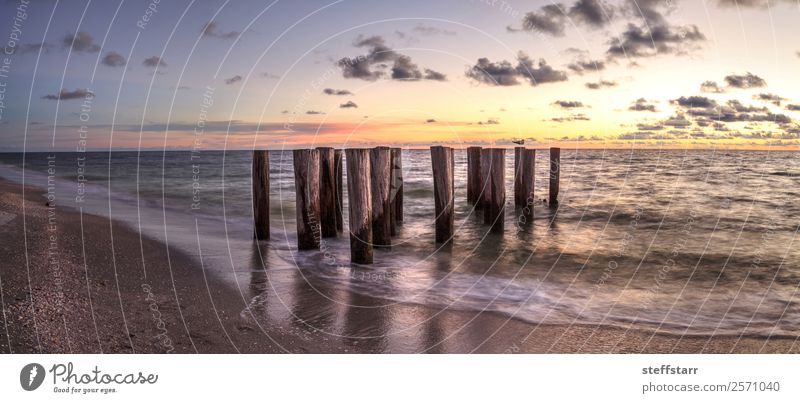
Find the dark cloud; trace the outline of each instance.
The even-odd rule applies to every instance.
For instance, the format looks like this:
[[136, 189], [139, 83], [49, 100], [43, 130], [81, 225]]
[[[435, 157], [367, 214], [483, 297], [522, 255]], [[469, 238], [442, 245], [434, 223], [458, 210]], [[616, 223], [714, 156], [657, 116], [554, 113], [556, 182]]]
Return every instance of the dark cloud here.
[[760, 101], [769, 102], [779, 107], [783, 101], [787, 100], [787, 99], [772, 93], [759, 93], [761, 94], [754, 95], [753, 98]]
[[476, 124], [481, 125], [498, 125], [499, 123], [500, 122], [496, 119], [491, 119], [491, 118], [484, 121], [480, 121]]
[[796, 0], [717, 0], [718, 4], [722, 7], [749, 8], [755, 8], [766, 9], [771, 7], [775, 7], [777, 4], [782, 2], [788, 4], [796, 3]]
[[641, 123], [637, 125], [637, 129], [641, 131], [659, 131], [664, 129], [664, 126], [660, 124], [643, 124]]
[[674, 103], [680, 106], [688, 108], [711, 108], [717, 105], [716, 101], [706, 97], [699, 96], [695, 96], [683, 97], [684, 96], [672, 101]]
[[324, 114], [323, 112], [319, 111], [310, 110], [305, 113], [308, 115], [320, 115]]
[[597, 82], [589, 82], [585, 83], [586, 88], [593, 90], [596, 90], [605, 87], [614, 87], [618, 85], [617, 82], [611, 81], [601, 80]]
[[42, 99], [51, 100], [69, 100], [90, 98], [94, 96], [92, 92], [87, 89], [77, 89], [73, 91], [63, 89], [57, 94], [49, 94], [42, 97]]
[[221, 39], [225, 40], [234, 39], [240, 35], [240, 32], [233, 31], [229, 32], [224, 32], [220, 31], [217, 23], [213, 21], [210, 21], [205, 24], [201, 30], [203, 37], [209, 37]]
[[337, 90], [330, 88], [326, 88], [323, 90], [323, 94], [330, 95], [342, 96], [347, 95], [353, 95], [351, 94], [353, 93], [348, 90]]
[[428, 80], [441, 81], [446, 81], [447, 79], [445, 74], [429, 69], [425, 69], [425, 72], [424, 79]]
[[576, 108], [581, 108], [585, 107], [583, 103], [579, 101], [563, 101], [559, 100], [554, 102], [553, 103], [552, 105], [567, 109]]
[[469, 78], [485, 84], [499, 86], [508, 86], [517, 85], [520, 83], [518, 79], [519, 75], [516, 68], [509, 62], [504, 60], [496, 63], [490, 62], [488, 58], [479, 58], [477, 64], [467, 70], [466, 75]]
[[518, 56], [517, 65], [513, 66], [510, 62], [504, 60], [496, 63], [491, 62], [486, 58], [480, 58], [477, 64], [469, 68], [466, 73], [467, 77], [482, 83], [497, 86], [509, 86], [520, 84], [519, 78], [526, 79], [534, 86], [545, 83], [567, 81], [567, 76], [565, 72], [554, 69], [546, 63], [545, 59], [541, 59], [536, 63], [521, 51]]
[[764, 87], [767, 85], [764, 79], [754, 74], [747, 72], [746, 74], [740, 75], [729, 75], [724, 78], [725, 81], [729, 87], [742, 89], [753, 88], [757, 88]]
[[151, 57], [144, 59], [143, 63], [142, 64], [147, 67], [166, 67], [167, 65], [165, 61], [159, 57], [157, 56], [151, 56]]
[[709, 80], [702, 83], [700, 88], [701, 92], [708, 93], [724, 93], [725, 89], [720, 86], [716, 81]]
[[101, 62], [105, 65], [111, 67], [118, 67], [125, 66], [127, 60], [123, 56], [116, 52], [110, 51], [103, 57]]
[[644, 98], [639, 98], [631, 104], [631, 106], [627, 109], [630, 111], [636, 111], [641, 112], [645, 111], [652, 112], [657, 112], [656, 105], [649, 102]]
[[231, 85], [236, 83], [242, 81], [242, 77], [239, 75], [235, 75], [235, 76], [225, 79], [224, 81], [226, 85]]
[[786, 109], [792, 111], [800, 111], [800, 105], [796, 104], [790, 104], [786, 106]]
[[534, 86], [545, 83], [559, 82], [567, 80], [567, 74], [563, 71], [556, 70], [549, 66], [544, 59], [539, 59], [538, 63], [535, 64], [525, 53], [520, 52], [518, 56], [518, 64], [517, 69], [520, 76], [527, 79]]
[[618, 37], [612, 38], [607, 53], [609, 57], [647, 57], [668, 54], [684, 54], [689, 52], [693, 45], [706, 39], [697, 26], [693, 25], [682, 27], [677, 27], [664, 23], [641, 27], [634, 24], [628, 24], [627, 29]]
[[397, 80], [415, 81], [422, 79], [422, 74], [417, 65], [411, 61], [410, 57], [402, 55], [395, 58], [393, 66], [391, 70], [391, 78]]
[[96, 45], [92, 36], [86, 32], [80, 31], [73, 35], [69, 34], [64, 37], [62, 43], [65, 48], [70, 48], [74, 51], [78, 52], [95, 53], [100, 50], [100, 46]]
[[428, 119], [424, 122], [427, 124], [436, 123], [436, 120], [434, 119]]
[[352, 101], [349, 101], [345, 103], [339, 105], [340, 108], [358, 108], [358, 105]]
[[584, 25], [593, 28], [601, 28], [605, 26], [613, 19], [614, 9], [598, 0], [579, 0], [569, 7], [562, 4], [551, 4], [543, 6], [537, 11], [526, 13], [522, 20], [522, 26], [518, 29], [509, 27], [508, 30], [514, 32], [520, 31], [537, 32], [554, 36], [563, 36], [567, 24]]
[[587, 71], [601, 71], [605, 69], [606, 65], [605, 61], [599, 60], [578, 60], [566, 66], [571, 70], [579, 74], [582, 74]]
[[[427, 74], [429, 69], [425, 69], [426, 74], [424, 75], [418, 65], [414, 63], [410, 57], [396, 52], [387, 46], [383, 37], [379, 36], [372, 36], [368, 37], [360, 36], [354, 41], [354, 46], [368, 49], [367, 54], [352, 58], [345, 57], [337, 61], [337, 65], [342, 69], [343, 77], [348, 78], [353, 78], [371, 81], [387, 76], [394, 80], [407, 81], [417, 81], [423, 79], [440, 79], [434, 77], [445, 77], [434, 71], [429, 70], [436, 74], [431, 75]], [[384, 71], [390, 68], [390, 73]]]

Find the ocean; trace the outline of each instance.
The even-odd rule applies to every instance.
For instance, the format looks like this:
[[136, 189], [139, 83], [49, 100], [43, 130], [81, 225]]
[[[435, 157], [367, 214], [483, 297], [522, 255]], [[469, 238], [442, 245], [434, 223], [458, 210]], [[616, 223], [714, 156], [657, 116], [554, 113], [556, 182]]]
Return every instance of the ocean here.
[[[0, 177], [42, 188], [57, 206], [111, 218], [198, 259], [198, 276], [217, 276], [242, 295], [242, 326], [258, 326], [249, 317], [260, 314], [265, 320], [286, 320], [295, 304], [353, 304], [338, 297], [351, 292], [390, 301], [475, 312], [492, 311], [530, 323], [602, 325], [681, 335], [716, 335], [778, 337], [800, 337], [800, 249], [794, 243], [800, 223], [800, 160], [797, 153], [717, 150], [562, 150], [561, 194], [557, 210], [537, 201], [532, 222], [521, 224], [513, 205], [513, 150], [506, 151], [506, 233], [491, 235], [481, 216], [466, 201], [466, 151], [455, 150], [455, 240], [445, 247], [434, 243], [434, 207], [430, 151], [403, 150], [404, 220], [391, 249], [376, 249], [374, 265], [351, 265], [347, 232], [347, 189], [344, 196], [345, 235], [323, 239], [321, 251], [296, 251], [294, 181], [291, 152], [270, 151], [271, 240], [257, 243], [252, 240], [251, 159], [250, 151], [174, 151], [0, 154]], [[535, 195], [539, 199], [548, 197], [548, 150], [537, 150]], [[311, 284], [318, 290], [319, 299], [294, 301], [297, 282]], [[337, 333], [337, 321], [321, 321], [313, 324], [324, 332]], [[138, 255], [140, 249], [123, 252]]]

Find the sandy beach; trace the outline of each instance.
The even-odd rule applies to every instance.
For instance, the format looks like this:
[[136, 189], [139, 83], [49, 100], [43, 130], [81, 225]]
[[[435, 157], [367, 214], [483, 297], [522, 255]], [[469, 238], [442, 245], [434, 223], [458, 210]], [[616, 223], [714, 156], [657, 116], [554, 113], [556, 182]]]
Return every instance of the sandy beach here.
[[[413, 304], [394, 303], [343, 291], [350, 306], [326, 302], [311, 277], [294, 287], [291, 306], [283, 307], [290, 313], [287, 320], [269, 321], [246, 310], [251, 302], [243, 292], [204, 272], [197, 260], [159, 242], [145, 238], [127, 226], [108, 219], [68, 209], [47, 207], [43, 190], [30, 187], [23, 189], [20, 185], [0, 179], [0, 275], [3, 309], [0, 349], [3, 353], [412, 353], [754, 353], [788, 353], [800, 350], [794, 338], [681, 337], [613, 327], [536, 325], [497, 314], [435, 309]], [[342, 334], [325, 332], [325, 323], [335, 319], [345, 323]], [[254, 271], [254, 284], [261, 273]]]

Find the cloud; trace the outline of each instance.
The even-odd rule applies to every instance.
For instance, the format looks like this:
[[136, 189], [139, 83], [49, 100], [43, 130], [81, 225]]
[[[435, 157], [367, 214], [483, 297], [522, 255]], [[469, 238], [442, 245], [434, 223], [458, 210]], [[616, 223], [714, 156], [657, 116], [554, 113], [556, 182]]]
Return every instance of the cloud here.
[[438, 122], [434, 119], [428, 119], [424, 122], [427, 124], [435, 123]]
[[780, 124], [787, 124], [792, 123], [792, 119], [784, 114], [777, 114], [773, 113], [766, 107], [762, 107], [742, 104], [739, 100], [733, 99], [721, 104], [714, 100], [706, 97], [698, 96], [679, 97], [670, 102], [679, 107], [682, 113], [690, 116], [700, 123], [704, 121], [719, 122], [770, 122]]
[[107, 66], [112, 67], [120, 67], [126, 65], [126, 60], [123, 56], [116, 52], [110, 51], [103, 57], [101, 63]]
[[800, 111], [800, 105], [796, 104], [790, 104], [786, 106], [786, 109], [792, 111]]
[[583, 103], [579, 101], [562, 101], [558, 100], [560, 101], [555, 101], [552, 105], [558, 106], [565, 109], [577, 108], [581, 108], [585, 107]]
[[724, 78], [725, 81], [729, 87], [742, 89], [753, 88], [765, 87], [767, 85], [764, 79], [754, 74], [747, 72], [746, 74], [740, 75], [734, 75], [736, 74], [729, 75]]
[[394, 64], [391, 70], [391, 78], [397, 80], [403, 80], [414, 81], [422, 79], [422, 74], [417, 65], [411, 61], [410, 57], [401, 55], [394, 59]]
[[[755, 8], [766, 9], [770, 7], [774, 7], [778, 3], [782, 1], [780, 0], [717, 0], [718, 4], [722, 7], [749, 8]], [[797, 0], [781, 0], [787, 4], [791, 4]]]
[[619, 36], [611, 39], [607, 53], [611, 58], [624, 57], [632, 58], [639, 57], [649, 57], [667, 54], [685, 54], [693, 49], [693, 45], [706, 39], [697, 26], [693, 25], [681, 27], [672, 26], [663, 21], [663, 23], [642, 27], [629, 23], [626, 30]]
[[446, 81], [447, 79], [445, 74], [429, 69], [425, 69], [425, 72], [424, 79], [428, 80], [441, 81]]
[[452, 36], [457, 34], [456, 32], [427, 25], [423, 24], [419, 24], [413, 28], [412, 31], [417, 34], [425, 36], [444, 35]]
[[308, 115], [320, 115], [324, 114], [323, 112], [319, 111], [310, 110], [305, 113]]
[[227, 85], [231, 85], [236, 83], [242, 81], [242, 77], [239, 75], [235, 75], [235, 76], [225, 79], [224, 82]]
[[420, 68], [409, 56], [398, 53], [387, 46], [383, 37], [375, 35], [367, 37], [359, 36], [352, 45], [356, 47], [368, 49], [367, 54], [351, 58], [347, 57], [339, 59], [336, 63], [342, 70], [343, 78], [352, 78], [373, 81], [383, 77], [388, 77], [395, 80], [404, 81], [418, 81], [423, 79], [438, 80], [445, 80], [445, 75], [429, 69], [424, 69], [425, 75]]
[[21, 44], [13, 48], [7, 47], [6, 50], [11, 52], [11, 54], [18, 54], [36, 53], [40, 51], [47, 53], [52, 50], [53, 46], [45, 42], [37, 43]]
[[716, 81], [709, 80], [704, 82], [703, 82], [700, 87], [701, 92], [708, 93], [724, 93], [725, 89], [720, 86]]
[[614, 87], [618, 85], [618, 83], [613, 81], [599, 80], [601, 81], [595, 82], [589, 82], [585, 83], [586, 88], [593, 90], [596, 90], [605, 87]]
[[672, 101], [672, 102], [683, 107], [690, 108], [712, 108], [718, 105], [717, 104], [716, 101], [706, 97], [698, 96], [693, 96], [685, 97], [684, 96]]
[[229, 32], [224, 32], [220, 31], [217, 23], [213, 21], [210, 21], [205, 24], [201, 30], [203, 37], [208, 37], [221, 39], [226, 40], [237, 38], [240, 34], [240, 32], [233, 31]]
[[567, 80], [567, 76], [565, 72], [553, 69], [544, 59], [540, 59], [537, 64], [529, 57], [521, 51], [518, 55], [518, 62], [515, 67], [509, 62], [504, 60], [496, 63], [491, 62], [486, 58], [479, 58], [477, 64], [469, 68], [465, 73], [467, 77], [479, 82], [490, 85], [499, 86], [510, 86], [520, 84], [519, 78], [528, 80], [532, 86], [547, 83], [558, 82]]
[[339, 105], [340, 108], [358, 108], [358, 105], [352, 101], [349, 101], [345, 103]]
[[468, 69], [466, 73], [467, 77], [479, 82], [490, 85], [499, 86], [511, 86], [520, 84], [518, 79], [519, 75], [516, 68], [509, 62], [504, 60], [496, 63], [490, 62], [488, 58], [479, 58], [476, 65]]
[[645, 98], [639, 98], [631, 104], [628, 109], [630, 111], [636, 111], [641, 112], [645, 111], [652, 112], [657, 112], [656, 105], [648, 102]]
[[87, 89], [77, 89], [73, 91], [63, 89], [57, 94], [49, 94], [42, 97], [42, 99], [51, 100], [69, 100], [90, 98], [94, 96], [92, 92]]
[[606, 63], [601, 60], [578, 60], [566, 66], [571, 70], [579, 74], [582, 74], [587, 71], [603, 71], [606, 67]]
[[777, 106], [781, 106], [782, 101], [788, 100], [787, 99], [772, 93], [759, 93], [761, 94], [754, 95], [753, 98], [754, 99], [762, 101], [769, 102]]
[[484, 121], [480, 121], [476, 124], [481, 125], [498, 125], [500, 124], [498, 120], [496, 119], [491, 119], [491, 118]]
[[573, 114], [569, 116], [561, 117], [555, 117], [550, 119], [551, 121], [561, 123], [576, 121], [590, 121], [590, 117], [589, 119], [585, 114], [580, 113], [578, 114]]
[[157, 56], [151, 56], [151, 57], [144, 59], [142, 64], [147, 67], [165, 67], [168, 65], [167, 64], [164, 60]]
[[92, 36], [88, 32], [80, 31], [73, 35], [69, 34], [64, 37], [62, 43], [65, 48], [70, 48], [75, 52], [96, 53], [100, 50], [100, 46], [96, 45]]
[[534, 64], [533, 60], [529, 58], [526, 54], [520, 52], [518, 56], [519, 63], [517, 67], [518, 73], [523, 77], [528, 79], [531, 85], [535, 86], [539, 84], [565, 81], [567, 80], [567, 76], [565, 72], [553, 69], [544, 59], [539, 59], [538, 64]]
[[264, 72], [259, 75], [263, 78], [272, 79], [278, 79], [281, 77], [279, 76], [268, 72]]
[[592, 28], [602, 28], [612, 21], [614, 14], [614, 9], [598, 0], [580, 0], [568, 7], [563, 4], [548, 4], [535, 11], [526, 13], [522, 20], [522, 28], [507, 28], [512, 32], [536, 32], [554, 36], [563, 36], [567, 24], [583, 25]]
[[323, 94], [330, 95], [342, 96], [347, 95], [353, 95], [351, 94], [353, 93], [348, 90], [337, 90], [330, 88], [326, 88], [323, 90]]

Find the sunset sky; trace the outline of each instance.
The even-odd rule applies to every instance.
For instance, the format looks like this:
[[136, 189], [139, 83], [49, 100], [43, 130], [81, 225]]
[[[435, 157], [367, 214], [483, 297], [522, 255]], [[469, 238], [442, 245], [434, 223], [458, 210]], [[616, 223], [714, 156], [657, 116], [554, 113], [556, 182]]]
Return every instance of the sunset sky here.
[[207, 149], [292, 148], [319, 145], [346, 147], [380, 144], [410, 146], [492, 144], [511, 146], [510, 139], [526, 138], [529, 145], [577, 147], [684, 147], [799, 148], [800, 134], [800, 0], [646, 0], [516, 1], [512, 0], [300, 1], [163, 1], [151, 6], [149, 1], [6, 1], [0, 7], [4, 54], [0, 59], [0, 151], [74, 151], [84, 137], [89, 149]]

